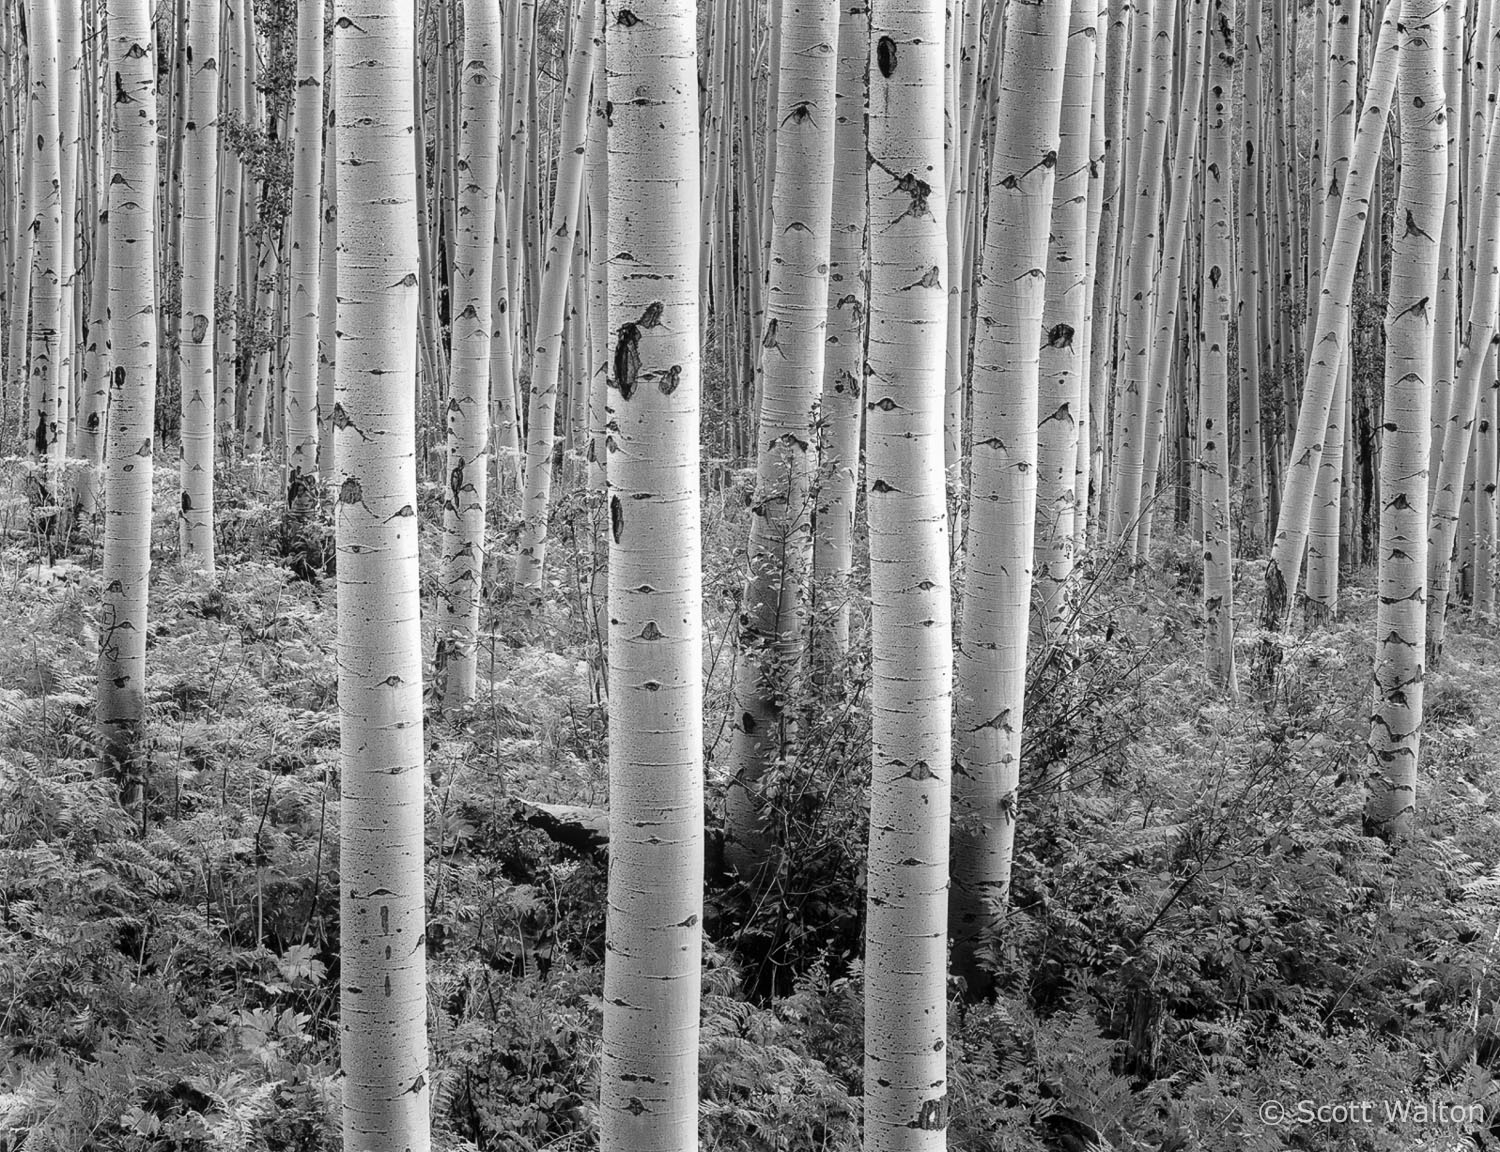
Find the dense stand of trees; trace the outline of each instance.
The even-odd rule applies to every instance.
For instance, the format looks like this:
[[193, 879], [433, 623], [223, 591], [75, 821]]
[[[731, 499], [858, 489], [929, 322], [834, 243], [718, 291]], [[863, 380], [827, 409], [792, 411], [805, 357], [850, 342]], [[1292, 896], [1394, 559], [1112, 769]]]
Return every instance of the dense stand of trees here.
[[[481, 648], [496, 597], [517, 597], [532, 638], [545, 632], [559, 503], [579, 499], [594, 567], [580, 590], [609, 721], [609, 870], [598, 1134], [606, 1149], [695, 1148], [707, 800], [724, 811], [723, 868], [757, 891], [788, 867], [788, 764], [832, 709], [867, 706], [871, 719], [864, 927], [865, 1147], [878, 1151], [945, 1147], [948, 975], [969, 1002], [988, 995], [1014, 889], [1016, 827], [1034, 803], [1066, 804], [1069, 780], [1023, 791], [1029, 667], [1068, 668], [1088, 587], [1152, 563], [1164, 540], [1186, 536], [1200, 557], [1203, 675], [1227, 699], [1252, 690], [1274, 707], [1288, 638], [1339, 617], [1341, 581], [1363, 561], [1377, 564], [1366, 830], [1398, 844], [1420, 827], [1424, 676], [1441, 659], [1450, 603], [1494, 619], [1500, 254], [1500, 8], [1486, 0], [1179, 0], [890, 3], [885, 0], [332, 0], [7, 0], [0, 8], [3, 72], [3, 414], [43, 537], [99, 533], [97, 752], [127, 808], [147, 822], [147, 615], [154, 489], [176, 516], [176, 545], [156, 554], [215, 578], [216, 488], [235, 467], [282, 505], [282, 531], [308, 564], [331, 526], [338, 598], [343, 1094], [346, 1148], [364, 1152], [428, 1147], [423, 850], [424, 682], [427, 727], [461, 719], [480, 693]], [[725, 742], [705, 763], [702, 491], [739, 485], [749, 505]], [[441, 490], [441, 556], [421, 601], [421, 483]], [[844, 665], [857, 643], [870, 645], [869, 696], [856, 701]], [[1250, 645], [1236, 643], [1235, 581], [1260, 604]], [[176, 484], [155, 477], [162, 453], [177, 454]]]

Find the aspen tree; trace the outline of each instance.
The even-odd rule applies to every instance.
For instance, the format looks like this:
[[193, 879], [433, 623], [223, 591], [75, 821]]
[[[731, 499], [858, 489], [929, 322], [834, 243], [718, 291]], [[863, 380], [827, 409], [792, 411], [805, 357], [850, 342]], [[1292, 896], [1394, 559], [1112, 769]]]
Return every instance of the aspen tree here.
[[333, 423], [335, 441], [339, 699], [341, 722], [341, 1041], [345, 1152], [425, 1152], [429, 1147], [429, 1083], [426, 1029], [423, 869], [423, 723], [415, 448], [418, 283], [417, 278], [413, 76], [414, 10], [402, 0], [338, 0], [333, 11], [337, 141], [338, 340]]
[[1144, 418], [1141, 439], [1128, 441], [1130, 452], [1124, 472], [1135, 474], [1136, 454], [1140, 453], [1139, 517], [1130, 554], [1147, 557], [1151, 538], [1154, 500], [1166, 423], [1166, 409], [1170, 392], [1171, 360], [1175, 350], [1188, 215], [1194, 204], [1193, 184], [1198, 162], [1198, 140], [1201, 111], [1208, 4], [1195, 0], [1182, 11], [1189, 34], [1172, 167], [1171, 188], [1160, 266], [1153, 289], [1154, 302], [1149, 309], [1156, 329], [1149, 354], [1142, 408]]
[[953, 790], [955, 814], [950, 915], [954, 943], [953, 968], [976, 993], [987, 985], [978, 955], [1007, 905], [1018, 794], [1036, 505], [1037, 403], [1049, 233], [1058, 152], [1070, 10], [1068, 0], [1008, 8], [996, 114], [999, 126], [990, 167], [989, 203], [982, 277], [978, 285], [972, 409], [973, 451], [965, 582], [957, 663], [958, 692]]
[[1092, 321], [1097, 295], [1101, 233], [1108, 193], [1106, 178], [1108, 158], [1107, 85], [1111, 27], [1107, 7], [1100, 7], [1094, 23], [1094, 69], [1089, 124], [1087, 200], [1084, 246], [1085, 276], [1079, 387], [1078, 442], [1074, 474], [1074, 559], [1083, 554], [1088, 544], [1091, 487], [1097, 474], [1094, 459], [1103, 425], [1095, 426], [1095, 412], [1104, 412], [1103, 396], [1096, 401], [1094, 394], [1094, 362], [1108, 352], [1107, 340], [1101, 339]]
[[133, 805], [144, 797], [138, 751], [145, 715], [147, 607], [150, 561], [151, 498], [157, 355], [154, 232], [157, 187], [156, 54], [147, 0], [110, 0], [106, 8], [110, 43], [110, 147], [109, 204], [111, 355], [104, 465], [105, 502], [97, 714], [105, 766], [121, 780], [124, 799]]
[[938, 1152], [946, 1145], [946, 947], [953, 648], [943, 433], [948, 272], [944, 170], [944, 5], [873, 0], [870, 5], [868, 157], [870, 303], [866, 371], [866, 493], [871, 571], [872, 751], [866, 908], [864, 1149], [868, 1152]]
[[609, 325], [614, 334], [609, 411], [610, 831], [601, 1070], [600, 1145], [602, 1152], [697, 1152], [697, 1081], [703, 904], [702, 592], [699, 490], [699, 152], [695, 5], [686, 0], [631, 0], [607, 6], [608, 90], [614, 113], [609, 133]]
[[[239, 333], [237, 304], [241, 303], [241, 245], [245, 176], [243, 160], [226, 133], [220, 133], [218, 224], [218, 287], [226, 301], [217, 335], [216, 357], [218, 362], [215, 428], [219, 443], [227, 448], [234, 438], [238, 371], [237, 345]], [[226, 0], [222, 23], [223, 50], [220, 58], [223, 83], [220, 98], [221, 121], [232, 117], [245, 122], [248, 111], [243, 91], [247, 40], [244, 0]]]
[[749, 568], [739, 619], [732, 711], [733, 736], [726, 803], [726, 860], [747, 876], [766, 862], [770, 851], [760, 789], [763, 776], [786, 751], [791, 737], [785, 705], [794, 700], [807, 642], [807, 575], [812, 556], [812, 509], [815, 450], [814, 413], [824, 382], [835, 133], [835, 74], [838, 61], [839, 0], [798, 0], [784, 8], [781, 19], [776, 152], [765, 327], [760, 356], [761, 399], [756, 442], [757, 477], [748, 544]]
[[1367, 811], [1370, 828], [1387, 839], [1410, 833], [1415, 813], [1417, 768], [1423, 711], [1427, 537], [1427, 470], [1429, 454], [1433, 337], [1432, 302], [1437, 292], [1447, 137], [1442, 73], [1443, 9], [1418, 0], [1403, 0], [1401, 12], [1400, 117], [1402, 159], [1396, 208], [1386, 333], [1384, 432], [1381, 449], [1381, 519], [1373, 709], [1369, 747], [1374, 778]]
[[[1359, 8], [1353, 0], [1332, 0], [1329, 18], [1328, 118], [1318, 188], [1322, 203], [1311, 206], [1321, 223], [1320, 243], [1313, 254], [1313, 262], [1319, 269], [1317, 295], [1309, 312], [1309, 348], [1315, 348], [1317, 303], [1321, 298], [1322, 270], [1328, 263], [1335, 237], [1338, 214], [1356, 134]], [[1335, 372], [1332, 395], [1311, 511], [1307, 552], [1306, 606], [1311, 619], [1330, 618], [1337, 612], [1344, 443], [1343, 431], [1348, 399], [1346, 349]]]
[[866, 232], [865, 165], [865, 117], [867, 105], [867, 12], [865, 0], [843, 0], [840, 6], [835, 112], [832, 228], [830, 242], [826, 342], [822, 404], [823, 438], [819, 448], [822, 483], [815, 527], [813, 564], [818, 588], [837, 598], [830, 618], [827, 612], [814, 615], [824, 630], [813, 637], [815, 673], [823, 683], [841, 683], [841, 663], [848, 649], [850, 616], [847, 585], [852, 569], [862, 401], [866, 293], [861, 261]]
[[188, 78], [182, 177], [181, 312], [178, 331], [181, 397], [180, 542], [185, 559], [212, 577], [215, 571], [214, 538], [214, 464], [215, 372], [213, 339], [217, 318], [215, 286], [219, 130], [218, 132], [220, 0], [193, 0], [188, 9]]
[[548, 533], [555, 421], [567, 287], [581, 209], [589, 102], [589, 87], [600, 0], [577, 0], [572, 54], [568, 68], [559, 151], [558, 177], [555, 183], [545, 259], [540, 277], [539, 300], [533, 348], [531, 391], [528, 409], [523, 516], [515, 582], [534, 611], [541, 603]]
[[66, 446], [65, 413], [58, 407], [63, 342], [68, 336], [61, 332], [63, 271], [63, 217], [59, 113], [60, 67], [56, 9], [51, 0], [30, 3], [29, 45], [31, 122], [24, 149], [30, 159], [33, 218], [27, 225], [34, 233], [34, 267], [31, 274], [30, 371], [29, 415], [27, 429], [38, 465], [42, 501], [49, 504], [56, 498], [53, 489], [61, 469]]
[[1381, 27], [1340, 202], [1334, 239], [1322, 281], [1315, 338], [1311, 344], [1296, 436], [1289, 456], [1282, 492], [1274, 545], [1266, 571], [1262, 615], [1263, 627], [1274, 632], [1284, 627], [1309, 532], [1312, 506], [1333, 391], [1347, 350], [1354, 272], [1369, 210], [1375, 167], [1395, 87], [1398, 49], [1396, 6], [1401, 0], [1390, 0]]
[[490, 366], [499, 151], [499, 117], [503, 61], [499, 10], [491, 0], [467, 0], [464, 7], [463, 58], [459, 99], [458, 210], [451, 293], [452, 337], [447, 423], [447, 484], [444, 496], [443, 572], [439, 602], [439, 671], [445, 678], [445, 706], [458, 708], [473, 698], [477, 683], [477, 650], [489, 465]]
[[1037, 476], [1035, 543], [1035, 577], [1046, 638], [1057, 639], [1068, 615], [1065, 593], [1074, 564], [1075, 522], [1079, 498], [1076, 488], [1080, 427], [1086, 422], [1087, 399], [1084, 352], [1090, 300], [1089, 261], [1086, 249], [1089, 209], [1095, 40], [1098, 0], [1074, 0], [1068, 29], [1054, 187], [1052, 197], [1038, 381]]
[[1093, 491], [1080, 489], [1080, 499], [1084, 501], [1085, 523], [1099, 519], [1105, 493], [1110, 438], [1109, 391], [1115, 365], [1116, 293], [1120, 277], [1115, 273], [1126, 200], [1124, 180], [1126, 77], [1130, 62], [1131, 22], [1135, 7], [1126, 0], [1109, 0], [1104, 103], [1105, 160], [1097, 246], [1093, 250], [1095, 274], [1090, 333], [1093, 349], [1089, 365], [1089, 392], [1093, 423], [1090, 470]]
[[288, 283], [290, 338], [285, 374], [283, 414], [285, 426], [286, 473], [284, 479], [284, 505], [294, 518], [305, 518], [318, 504], [318, 366], [319, 314], [322, 302], [319, 281], [320, 267], [323, 100], [323, 10], [321, 2], [297, 4], [296, 47], [296, 86], [292, 128], [294, 160], [290, 232], [290, 279]]
[[[1426, 669], [1436, 669], [1441, 663], [1446, 627], [1446, 612], [1454, 545], [1457, 532], [1466, 470], [1470, 462], [1479, 395], [1491, 382], [1481, 378], [1497, 330], [1497, 311], [1500, 307], [1500, 117], [1490, 116], [1485, 139], [1483, 185], [1471, 189], [1470, 212], [1477, 216], [1476, 241], [1468, 299], [1469, 305], [1448, 418], [1436, 425], [1444, 432], [1438, 459], [1438, 477], [1431, 491], [1431, 511], [1429, 527], [1425, 649]], [[1440, 371], [1434, 353], [1434, 373]], [[1449, 95], [1451, 109], [1456, 92]]]
[[[59, 123], [59, 201], [61, 210], [60, 255], [61, 296], [58, 325], [59, 335], [58, 370], [54, 386], [60, 426], [54, 458], [60, 464], [68, 456], [77, 456], [77, 391], [75, 387], [82, 285], [79, 275], [79, 210], [80, 108], [85, 77], [82, 50], [82, 13], [77, 7], [65, 4], [58, 7], [57, 24], [59, 63], [58, 117]], [[68, 497], [60, 491], [53, 498], [60, 504]]]
[[1431, 405], [1430, 455], [1428, 473], [1428, 508], [1433, 507], [1443, 441], [1454, 398], [1456, 362], [1459, 354], [1460, 291], [1461, 287], [1471, 291], [1478, 229], [1473, 226], [1473, 198], [1482, 194], [1478, 184], [1471, 185], [1469, 225], [1463, 253], [1459, 251], [1461, 202], [1460, 173], [1464, 160], [1460, 132], [1464, 119], [1461, 106], [1464, 17], [1457, 7], [1462, 0], [1446, 0], [1444, 21], [1446, 42], [1440, 50], [1444, 65], [1443, 87], [1450, 103], [1446, 119], [1446, 167], [1443, 222], [1438, 251], [1443, 254], [1434, 317], [1434, 387]]
[[335, 476], [333, 423], [337, 312], [337, 179], [336, 168], [337, 150], [335, 108], [334, 71], [331, 66], [325, 69], [324, 138], [319, 283], [320, 298], [318, 328], [318, 460], [319, 482], [325, 492], [331, 489]]
[[1140, 509], [1146, 423], [1145, 401], [1152, 347], [1152, 273], [1161, 244], [1158, 230], [1163, 188], [1160, 175], [1165, 152], [1172, 88], [1173, 6], [1159, 3], [1149, 21], [1149, 69], [1143, 78], [1147, 90], [1139, 93], [1144, 123], [1139, 159], [1131, 166], [1136, 185], [1131, 189], [1129, 259], [1125, 298], [1129, 305], [1120, 349], [1120, 382], [1116, 396], [1115, 447], [1110, 484], [1111, 540], [1124, 541], [1133, 557]]
[[1203, 253], [1201, 324], [1198, 336], [1202, 365], [1198, 435], [1203, 515], [1203, 598], [1206, 632], [1204, 651], [1205, 669], [1211, 681], [1232, 697], [1238, 694], [1234, 649], [1233, 584], [1231, 561], [1231, 499], [1228, 408], [1232, 256], [1230, 191], [1231, 133], [1228, 113], [1234, 56], [1230, 0], [1215, 0], [1210, 22], [1207, 151], [1205, 170], [1206, 232]]
[[1256, 554], [1264, 546], [1267, 530], [1265, 462], [1261, 409], [1261, 379], [1264, 367], [1261, 358], [1261, 298], [1263, 286], [1262, 157], [1263, 60], [1262, 55], [1263, 0], [1246, 0], [1246, 23], [1243, 46], [1241, 146], [1238, 192], [1240, 227], [1238, 233], [1238, 294], [1239, 459], [1244, 497], [1246, 532]]

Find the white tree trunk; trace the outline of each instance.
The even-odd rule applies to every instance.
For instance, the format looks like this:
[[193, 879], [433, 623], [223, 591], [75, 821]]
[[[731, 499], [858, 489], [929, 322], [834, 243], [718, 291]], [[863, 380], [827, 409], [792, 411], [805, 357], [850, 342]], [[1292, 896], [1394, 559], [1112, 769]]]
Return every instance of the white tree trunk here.
[[217, 322], [215, 272], [217, 261], [217, 232], [220, 0], [195, 0], [188, 9], [189, 73], [182, 174], [181, 313], [178, 332], [180, 363], [182, 456], [179, 537], [185, 561], [212, 577], [215, 571], [214, 538], [214, 423], [216, 406], [214, 336]]
[[323, 11], [320, 3], [304, 3], [297, 5], [297, 80], [293, 124], [294, 167], [290, 227], [291, 246], [289, 295], [290, 311], [290, 344], [285, 373], [284, 402], [286, 473], [284, 480], [285, 506], [293, 516], [304, 517], [318, 505], [318, 364], [319, 316], [323, 298], [320, 290], [321, 190], [323, 143]]
[[1402, 0], [1400, 63], [1401, 170], [1396, 204], [1389, 301], [1387, 309], [1384, 426], [1380, 464], [1381, 516], [1373, 710], [1370, 740], [1371, 767], [1375, 775], [1367, 813], [1373, 830], [1388, 838], [1409, 834], [1414, 821], [1419, 746], [1423, 712], [1427, 538], [1427, 470], [1429, 455], [1433, 338], [1433, 303], [1438, 286], [1447, 142], [1442, 67], [1444, 11], [1421, 0]]
[[614, 113], [608, 141], [610, 250], [630, 256], [609, 260], [609, 328], [615, 333], [608, 450], [610, 657], [610, 842], [601, 1070], [600, 1141], [601, 1152], [696, 1152], [698, 1145], [697, 1083], [702, 932], [703, 839], [702, 646], [699, 481], [699, 150], [694, 5], [686, 0], [635, 0], [608, 5], [608, 90]]
[[503, 57], [499, 11], [490, 0], [468, 0], [465, 4], [460, 99], [458, 234], [454, 250], [451, 303], [452, 335], [447, 422], [447, 481], [444, 498], [443, 568], [439, 600], [438, 672], [445, 681], [444, 702], [449, 709], [463, 706], [476, 692], [479, 617], [482, 586], [489, 465], [490, 369], [495, 241], [499, 163], [499, 121]]
[[533, 611], [540, 608], [548, 538], [555, 419], [567, 285], [581, 211], [583, 162], [586, 154], [590, 76], [601, 0], [579, 0], [564, 103], [557, 175], [540, 286], [528, 409], [523, 516], [515, 583]]
[[[953, 968], [975, 992], [988, 986], [978, 956], [1007, 905], [1018, 796], [1036, 506], [1037, 402], [1048, 244], [1059, 137], [1070, 7], [1068, 0], [1048, 0], [1008, 8], [997, 107], [998, 132], [990, 165], [989, 204], [982, 277], [978, 286], [972, 408], [973, 456], [961, 632], [957, 663], [958, 690], [953, 798], [956, 813], [950, 903], [954, 949]], [[880, 299], [872, 284], [872, 311]]]
[[429, 1146], [429, 1080], [426, 1020], [423, 870], [423, 720], [415, 450], [418, 272], [412, 56], [415, 32], [413, 6], [400, 0], [337, 0], [334, 11], [339, 269], [334, 432], [335, 436], [339, 699], [341, 722], [341, 1039], [344, 1152], [426, 1152]]
[[1398, 51], [1396, 6], [1401, 0], [1390, 0], [1382, 23], [1341, 198], [1337, 226], [1321, 286], [1316, 335], [1308, 351], [1309, 358], [1297, 428], [1284, 479], [1274, 545], [1265, 578], [1261, 625], [1272, 632], [1284, 628], [1310, 529], [1311, 513], [1333, 392], [1347, 350], [1354, 273], [1365, 230], [1378, 157], [1394, 93]]
[[1210, 19], [1208, 116], [1205, 179], [1206, 222], [1198, 340], [1202, 367], [1198, 425], [1201, 478], [1204, 570], [1203, 597], [1206, 632], [1204, 649], [1205, 669], [1212, 683], [1233, 697], [1238, 694], [1234, 650], [1233, 583], [1231, 561], [1231, 498], [1228, 407], [1229, 373], [1229, 330], [1232, 307], [1231, 287], [1233, 276], [1230, 176], [1231, 163], [1229, 106], [1232, 98], [1232, 0], [1215, 0]]
[[1037, 475], [1035, 548], [1035, 576], [1044, 634], [1050, 640], [1061, 636], [1070, 614], [1067, 591], [1074, 564], [1075, 522], [1079, 501], [1077, 488], [1080, 429], [1085, 425], [1088, 401], [1085, 350], [1091, 298], [1087, 246], [1091, 183], [1091, 146], [1097, 0], [1074, 0], [1069, 28], [1055, 177], [1051, 208], [1051, 243], [1047, 258], [1045, 303], [1041, 319], [1042, 339], [1038, 380]]
[[944, 170], [944, 9], [942, 3], [875, 0], [870, 5], [868, 156], [870, 299], [867, 365], [866, 495], [871, 570], [872, 742], [866, 932], [864, 1149], [868, 1152], [938, 1152], [946, 1144], [946, 954], [952, 686], [951, 593], [943, 435], [948, 272]]
[[147, 0], [109, 0], [107, 9], [112, 100], [109, 193], [111, 264], [110, 301], [112, 349], [104, 451], [104, 530], [98, 697], [98, 718], [106, 767], [120, 778], [126, 802], [135, 803], [143, 796], [139, 750], [145, 711], [147, 614], [149, 580], [157, 346], [154, 244], [157, 183], [156, 54]]
[[786, 756], [792, 719], [782, 709], [797, 700], [805, 656], [808, 611], [807, 582], [812, 555], [812, 509], [815, 450], [814, 410], [824, 386], [835, 132], [834, 101], [840, 0], [802, 0], [784, 9], [781, 22], [776, 151], [766, 322], [760, 355], [761, 400], [756, 441], [757, 477], [748, 544], [749, 571], [739, 616], [732, 711], [733, 735], [726, 806], [726, 860], [747, 876], [766, 863], [771, 850], [760, 792], [761, 780], [777, 759]]

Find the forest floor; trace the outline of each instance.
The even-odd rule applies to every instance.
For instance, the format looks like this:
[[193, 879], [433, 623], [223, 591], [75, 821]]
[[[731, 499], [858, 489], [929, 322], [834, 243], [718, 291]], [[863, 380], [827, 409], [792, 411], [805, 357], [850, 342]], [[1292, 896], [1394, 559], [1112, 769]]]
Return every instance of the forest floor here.
[[[1500, 742], [1500, 631], [1456, 612], [1443, 668], [1429, 675], [1418, 834], [1394, 851], [1361, 831], [1374, 604], [1370, 572], [1346, 586], [1341, 619], [1289, 642], [1273, 698], [1220, 699], [1201, 676], [1196, 548], [1167, 540], [1129, 586], [1110, 572], [1084, 572], [1076, 642], [1034, 658], [1014, 911], [994, 952], [998, 997], [966, 1005], [955, 986], [950, 1045], [950, 1140], [955, 1149], [1443, 1149], [1499, 1146], [1500, 980]], [[217, 581], [180, 567], [171, 516], [157, 517], [149, 647], [149, 805], [130, 816], [94, 766], [92, 724], [99, 551], [86, 532], [63, 550], [26, 533], [23, 500], [0, 507], [0, 1152], [337, 1148], [338, 784], [334, 581], [293, 572], [274, 499], [222, 488]], [[528, 623], [514, 602], [491, 605], [478, 702], [455, 717], [429, 716], [427, 893], [434, 1132], [441, 1149], [581, 1149], [594, 1147], [605, 873], [602, 852], [559, 845], [530, 823], [532, 800], [599, 810], [607, 803], [606, 723], [589, 634], [588, 502], [559, 508], [546, 612]], [[863, 608], [855, 603], [855, 649], [840, 697], [811, 704], [806, 738], [779, 781], [788, 864], [765, 891], [719, 884], [708, 895], [702, 1062], [703, 1149], [856, 1150], [861, 1072], [862, 789], [869, 770]], [[710, 799], [719, 806], [732, 629], [743, 565], [743, 493], [716, 493], [705, 520]], [[1238, 564], [1237, 620], [1252, 621], [1262, 564]], [[437, 536], [424, 537], [424, 603], [430, 605]], [[1245, 684], [1258, 637], [1246, 627], [1239, 646]], [[424, 522], [439, 523], [437, 487], [426, 488]], [[173, 506], [168, 474], [157, 507]]]

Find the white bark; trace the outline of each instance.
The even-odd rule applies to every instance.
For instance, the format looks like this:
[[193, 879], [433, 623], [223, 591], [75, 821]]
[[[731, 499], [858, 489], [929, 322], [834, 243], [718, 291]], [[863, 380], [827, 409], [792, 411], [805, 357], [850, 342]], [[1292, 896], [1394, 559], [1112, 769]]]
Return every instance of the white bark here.
[[212, 577], [215, 571], [214, 538], [214, 459], [215, 377], [214, 334], [216, 326], [215, 278], [217, 225], [220, 10], [219, 0], [196, 0], [190, 5], [188, 19], [188, 90], [182, 172], [181, 314], [178, 332], [181, 394], [180, 543], [185, 560]]
[[297, 5], [297, 79], [293, 123], [294, 166], [290, 228], [290, 338], [284, 385], [286, 470], [284, 493], [286, 508], [295, 516], [305, 516], [317, 506], [318, 401], [320, 284], [321, 194], [323, 143], [323, 4], [315, 2]]
[[426, 1022], [423, 874], [423, 721], [415, 451], [418, 278], [412, 53], [415, 32], [413, 6], [400, 0], [338, 0], [334, 10], [339, 268], [334, 430], [335, 439], [339, 697], [341, 721], [341, 1040], [345, 1152], [426, 1152], [429, 1146], [429, 1079]]
[[696, 1152], [703, 857], [702, 633], [699, 483], [699, 144], [695, 40], [696, 10], [688, 0], [631, 0], [608, 4], [608, 88], [614, 116], [609, 135], [609, 328], [615, 333], [608, 447], [610, 658], [610, 839], [600, 1116], [601, 1152]]
[[1373, 710], [1370, 740], [1371, 769], [1376, 773], [1368, 806], [1370, 824], [1387, 838], [1409, 834], [1415, 817], [1417, 769], [1423, 712], [1427, 538], [1427, 470], [1429, 455], [1433, 338], [1433, 301], [1437, 292], [1447, 139], [1442, 69], [1443, 11], [1421, 0], [1402, 0], [1399, 96], [1402, 158], [1396, 207], [1387, 319], [1384, 422], [1380, 466], [1381, 516]]
[[945, 1147], [948, 1110], [946, 1083], [946, 954], [952, 686], [951, 596], [943, 437], [948, 272], [944, 170], [944, 10], [942, 4], [873, 0], [870, 6], [868, 153], [870, 300], [867, 365], [866, 493], [871, 571], [872, 743], [866, 933], [864, 1147], [867, 1152], [936, 1152]]
[[756, 441], [757, 477], [748, 544], [749, 569], [739, 616], [732, 711], [733, 736], [726, 803], [726, 860], [747, 876], [765, 863], [771, 850], [760, 788], [764, 774], [786, 753], [792, 736], [784, 706], [795, 701], [806, 650], [808, 612], [807, 583], [812, 555], [812, 491], [815, 454], [814, 410], [824, 386], [835, 127], [835, 77], [839, 31], [838, 0], [800, 0], [784, 9], [780, 29], [779, 102], [766, 319], [760, 357], [761, 400]]
[[120, 777], [127, 802], [141, 799], [139, 749], [145, 714], [146, 654], [157, 345], [154, 251], [154, 222], [157, 188], [156, 55], [147, 0], [109, 0], [107, 13], [110, 47], [111, 133], [109, 195], [111, 262], [110, 302], [112, 347], [104, 461], [105, 502], [98, 696], [98, 718], [106, 767]]
[[452, 326], [449, 394], [447, 408], [447, 485], [444, 498], [443, 570], [439, 602], [439, 672], [446, 678], [445, 707], [460, 707], [473, 699], [477, 684], [477, 653], [489, 467], [490, 369], [499, 143], [498, 125], [503, 61], [499, 12], [491, 0], [468, 0], [464, 7], [463, 64], [460, 70], [457, 241], [454, 250], [451, 304]]
[[581, 212], [583, 163], [586, 153], [590, 81], [600, 0], [578, 0], [573, 44], [564, 99], [558, 168], [539, 293], [528, 410], [523, 517], [515, 584], [533, 610], [540, 607], [547, 550], [555, 424], [562, 338], [570, 268]]

